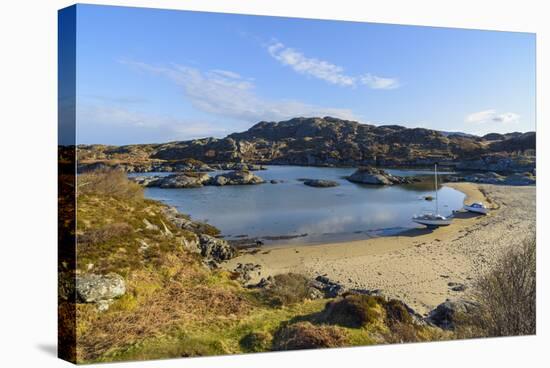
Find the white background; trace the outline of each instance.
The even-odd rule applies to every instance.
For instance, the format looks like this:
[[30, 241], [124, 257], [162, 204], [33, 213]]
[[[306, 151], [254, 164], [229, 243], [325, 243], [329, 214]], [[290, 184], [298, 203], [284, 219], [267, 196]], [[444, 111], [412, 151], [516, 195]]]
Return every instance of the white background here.
[[[1, 161], [0, 192], [0, 367], [49, 367], [70, 365], [55, 358], [56, 342], [56, 203], [57, 10], [73, 3], [59, 0], [13, 0], [2, 2], [0, 16], [0, 92], [0, 157]], [[173, 360], [121, 364], [142, 367], [259, 367], [281, 367], [389, 366], [458, 367], [497, 366], [501, 367], [548, 366], [550, 359], [549, 279], [548, 226], [548, 195], [544, 188], [548, 183], [548, 133], [547, 124], [549, 96], [550, 36], [548, 10], [544, 9], [545, 1], [440, 0], [364, 1], [248, 0], [108, 1], [95, 3], [157, 7], [332, 19], [533, 32], [537, 32], [537, 91], [538, 183], [537, 187], [538, 285], [538, 333], [536, 337], [527, 337], [370, 347]]]

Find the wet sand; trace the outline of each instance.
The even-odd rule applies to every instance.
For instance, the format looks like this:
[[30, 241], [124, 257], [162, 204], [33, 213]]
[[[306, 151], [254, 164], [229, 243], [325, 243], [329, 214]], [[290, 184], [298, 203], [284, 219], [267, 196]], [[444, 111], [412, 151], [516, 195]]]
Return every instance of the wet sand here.
[[[253, 263], [262, 265], [260, 273], [254, 276], [253, 282], [270, 275], [287, 272], [298, 272], [314, 277], [322, 274], [348, 287], [373, 290], [380, 289], [384, 295], [401, 299], [423, 315], [448, 298], [461, 297], [469, 292], [476, 278], [489, 270], [508, 247], [518, 245], [525, 239], [535, 234], [535, 187], [498, 186], [467, 183], [450, 183], [446, 185], [466, 193], [465, 202], [482, 201], [490, 206], [491, 212], [486, 216], [462, 212], [457, 213], [451, 226], [431, 230], [420, 227], [395, 236], [317, 245], [279, 246], [262, 247], [259, 251], [245, 253], [225, 263], [223, 267], [232, 271], [239, 263]], [[460, 283], [466, 286], [466, 291], [452, 291], [448, 283]]]

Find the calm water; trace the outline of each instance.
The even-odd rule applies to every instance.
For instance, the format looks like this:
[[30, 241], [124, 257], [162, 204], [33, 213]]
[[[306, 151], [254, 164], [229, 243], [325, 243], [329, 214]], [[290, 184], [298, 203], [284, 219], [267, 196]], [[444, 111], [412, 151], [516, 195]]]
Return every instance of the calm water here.
[[[273, 184], [216, 187], [210, 186], [188, 189], [174, 189], [146, 188], [146, 196], [177, 207], [181, 212], [189, 214], [196, 220], [206, 221], [220, 229], [226, 238], [280, 236], [307, 234], [301, 237], [291, 239], [263, 240], [267, 243], [313, 243], [362, 239], [368, 237], [395, 234], [416, 226], [410, 219], [415, 214], [434, 210], [435, 202], [422, 199], [426, 195], [434, 195], [432, 182], [398, 186], [379, 187], [353, 184], [342, 178], [354, 172], [354, 168], [327, 168], [284, 166], [268, 166], [268, 170], [255, 172], [267, 181], [272, 179], [283, 180], [283, 183]], [[449, 216], [452, 211], [461, 208], [464, 196], [461, 192], [443, 186], [438, 190], [440, 213]], [[336, 180], [341, 186], [330, 188], [315, 188], [304, 185], [298, 178], [311, 178]], [[395, 175], [430, 175], [431, 171], [386, 170]]]

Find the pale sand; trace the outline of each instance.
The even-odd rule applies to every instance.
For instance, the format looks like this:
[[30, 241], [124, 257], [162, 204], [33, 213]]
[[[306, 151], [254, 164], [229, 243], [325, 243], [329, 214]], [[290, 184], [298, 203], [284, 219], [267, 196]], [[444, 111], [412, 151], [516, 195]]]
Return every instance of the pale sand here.
[[[474, 184], [468, 183], [451, 183], [446, 185], [466, 193], [466, 202], [483, 201], [493, 208], [488, 216], [458, 213], [451, 226], [430, 230], [418, 228], [397, 236], [318, 245], [278, 246], [263, 247], [258, 253], [246, 253], [225, 263], [223, 267], [232, 271], [238, 263], [260, 264], [262, 268], [252, 281], [256, 282], [262, 277], [287, 272], [303, 273], [312, 277], [323, 275], [350, 288], [380, 289], [384, 295], [401, 299], [423, 315], [448, 298], [463, 297], [472, 289], [472, 284], [478, 276], [488, 271], [509, 246], [518, 246], [524, 239], [535, 235], [535, 186], [519, 187]], [[460, 292], [450, 290], [449, 282], [466, 284], [466, 291]]]

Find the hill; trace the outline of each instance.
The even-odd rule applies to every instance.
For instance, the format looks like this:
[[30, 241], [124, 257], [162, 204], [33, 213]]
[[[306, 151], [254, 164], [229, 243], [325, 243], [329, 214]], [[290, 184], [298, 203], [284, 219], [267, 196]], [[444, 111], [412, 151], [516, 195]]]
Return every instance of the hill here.
[[535, 166], [536, 133], [489, 134], [483, 137], [465, 134], [450, 133], [421, 128], [408, 128], [397, 125], [387, 125], [377, 126], [329, 117], [319, 118], [305, 118], [301, 117], [279, 122], [259, 122], [246, 131], [229, 135], [223, 139], [207, 138], [158, 144], [148, 144], [121, 146], [85, 145], [79, 146], [79, 160], [83, 163], [103, 161], [116, 161], [124, 163], [145, 163], [193, 159], [208, 163], [244, 162], [249, 163], [322, 166], [356, 166], [367, 165], [393, 167], [415, 167], [432, 165], [437, 162], [467, 169], [471, 165], [471, 169], [499, 171], [531, 171]]

